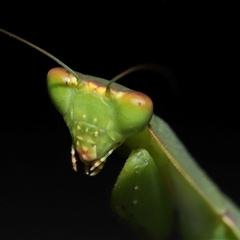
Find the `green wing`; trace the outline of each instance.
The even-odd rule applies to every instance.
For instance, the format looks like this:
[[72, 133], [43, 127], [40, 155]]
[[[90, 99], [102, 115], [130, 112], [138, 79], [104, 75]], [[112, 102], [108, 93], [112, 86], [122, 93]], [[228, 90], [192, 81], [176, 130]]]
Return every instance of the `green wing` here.
[[[153, 167], [145, 167], [147, 172], [141, 176], [137, 176], [142, 182], [148, 181], [147, 176], [152, 174], [152, 169], [155, 165], [158, 173], [153, 176], [159, 184], [150, 185], [141, 191], [140, 188], [134, 198], [138, 198], [138, 203], [143, 200], [146, 201], [145, 208], [138, 205], [134, 205], [134, 211], [130, 202], [133, 201], [132, 193], [131, 180], [137, 185], [135, 169], [127, 165], [132, 163], [131, 157], [126, 163], [123, 171], [128, 170], [128, 181], [130, 184], [124, 182], [125, 175], [120, 174], [113, 192], [113, 196], [112, 200], [114, 209], [138, 231], [141, 236], [144, 231], [146, 237], [152, 239], [160, 239], [166, 236], [165, 230], [170, 228], [171, 220], [174, 227], [176, 224], [180, 234], [184, 239], [240, 239], [240, 215], [239, 211], [232, 201], [226, 197], [201, 169], [187, 151], [186, 149], [166, 123], [157, 116], [153, 116], [149, 126], [141, 133], [127, 140], [124, 146], [130, 150], [135, 149], [146, 149], [148, 153], [152, 156], [153, 161], [148, 159], [148, 165], [152, 165]], [[155, 210], [155, 215], [149, 212], [145, 209], [147, 205], [155, 206], [158, 210], [164, 196], [169, 203], [175, 202], [171, 205], [165, 205], [168, 212]], [[150, 221], [152, 218], [157, 219], [155, 223], [158, 227], [155, 233], [148, 232], [149, 227], [148, 224], [155, 224]], [[157, 201], [154, 196], [155, 192], [160, 189], [164, 189], [163, 184], [167, 187]], [[117, 202], [115, 198], [116, 193], [119, 186], [123, 189], [121, 193], [122, 199]], [[163, 215], [167, 223], [163, 223], [161, 227], [157, 224], [161, 219]], [[144, 220], [144, 224], [139, 216], [138, 211], [142, 213]], [[174, 221], [172, 218], [174, 209], [176, 213]], [[118, 206], [124, 206], [120, 212]], [[140, 230], [145, 228], [145, 231]]]

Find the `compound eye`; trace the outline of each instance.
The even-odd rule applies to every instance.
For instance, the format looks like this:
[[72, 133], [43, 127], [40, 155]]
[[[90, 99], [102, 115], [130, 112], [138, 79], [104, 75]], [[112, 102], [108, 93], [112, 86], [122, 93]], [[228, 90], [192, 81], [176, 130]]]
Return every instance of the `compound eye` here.
[[153, 112], [153, 104], [151, 99], [146, 95], [140, 92], [134, 91], [128, 91], [120, 97], [118, 99], [118, 108], [117, 117], [122, 131], [132, 131], [135, 133], [142, 131], [143, 128], [148, 124], [151, 119]]

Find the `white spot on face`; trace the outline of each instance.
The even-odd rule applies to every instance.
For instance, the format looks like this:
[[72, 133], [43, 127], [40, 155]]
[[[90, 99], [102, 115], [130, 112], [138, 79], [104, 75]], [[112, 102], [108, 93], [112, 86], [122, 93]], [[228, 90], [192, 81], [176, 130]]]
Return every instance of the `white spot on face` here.
[[70, 82], [70, 78], [66, 77], [64, 77], [64, 81], [65, 83], [69, 83]]
[[145, 103], [146, 102], [142, 99], [132, 99], [131, 102], [136, 105], [144, 105]]
[[135, 187], [132, 189], [137, 190], [139, 189], [139, 186], [133, 186]]
[[83, 139], [83, 138], [79, 136], [75, 136], [78, 137], [76, 138], [82, 141]]

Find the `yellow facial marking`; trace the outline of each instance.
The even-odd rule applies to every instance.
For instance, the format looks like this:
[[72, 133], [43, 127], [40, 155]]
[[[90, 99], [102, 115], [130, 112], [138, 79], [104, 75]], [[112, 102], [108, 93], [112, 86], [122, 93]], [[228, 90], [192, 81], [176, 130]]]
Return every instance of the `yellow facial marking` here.
[[88, 86], [91, 90], [96, 91], [97, 87], [98, 88], [96, 84], [93, 82], [88, 82]]
[[88, 147], [87, 147], [83, 145], [82, 147], [83, 151], [88, 151]]
[[95, 142], [89, 139], [88, 138], [87, 142], [93, 144], [95, 144]]
[[106, 91], [106, 87], [98, 87], [97, 90], [98, 94], [103, 95], [104, 95]]
[[81, 128], [78, 124], [77, 129], [78, 130], [82, 129]]
[[78, 137], [76, 138], [82, 141], [83, 139], [83, 138], [79, 136], [75, 136]]
[[98, 135], [98, 131], [95, 131], [94, 134], [95, 137], [99, 136]]
[[86, 127], [85, 132], [88, 132], [89, 129], [87, 128]]
[[97, 118], [94, 118], [93, 121], [96, 122], [97, 122]]
[[85, 113], [84, 115], [83, 113], [82, 118], [85, 119], [86, 117]]
[[76, 145], [79, 146], [79, 141], [76, 141]]
[[121, 91], [119, 91], [115, 94], [115, 98], [118, 99], [122, 97], [125, 93]]
[[76, 86], [78, 85], [78, 83], [76, 77], [71, 74], [70, 74], [69, 78], [66, 78], [64, 79], [66, 83]]

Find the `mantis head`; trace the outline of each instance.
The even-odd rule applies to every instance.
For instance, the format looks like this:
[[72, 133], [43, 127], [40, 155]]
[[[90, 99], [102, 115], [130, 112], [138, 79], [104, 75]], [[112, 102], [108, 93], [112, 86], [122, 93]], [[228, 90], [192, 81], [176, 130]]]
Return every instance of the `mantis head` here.
[[134, 91], [124, 88], [119, 85], [110, 87], [109, 81], [85, 75], [79, 73], [77, 79], [74, 75], [63, 68], [55, 68], [49, 71], [47, 78], [48, 90], [53, 103], [58, 110], [63, 116], [72, 136], [73, 141], [72, 160], [76, 169], [74, 152], [75, 148], [80, 158], [85, 165], [85, 172], [91, 176], [96, 175], [102, 168], [108, 156], [129, 137], [139, 133], [146, 127], [151, 119], [153, 111], [153, 105], [151, 99], [146, 95], [140, 92]]

